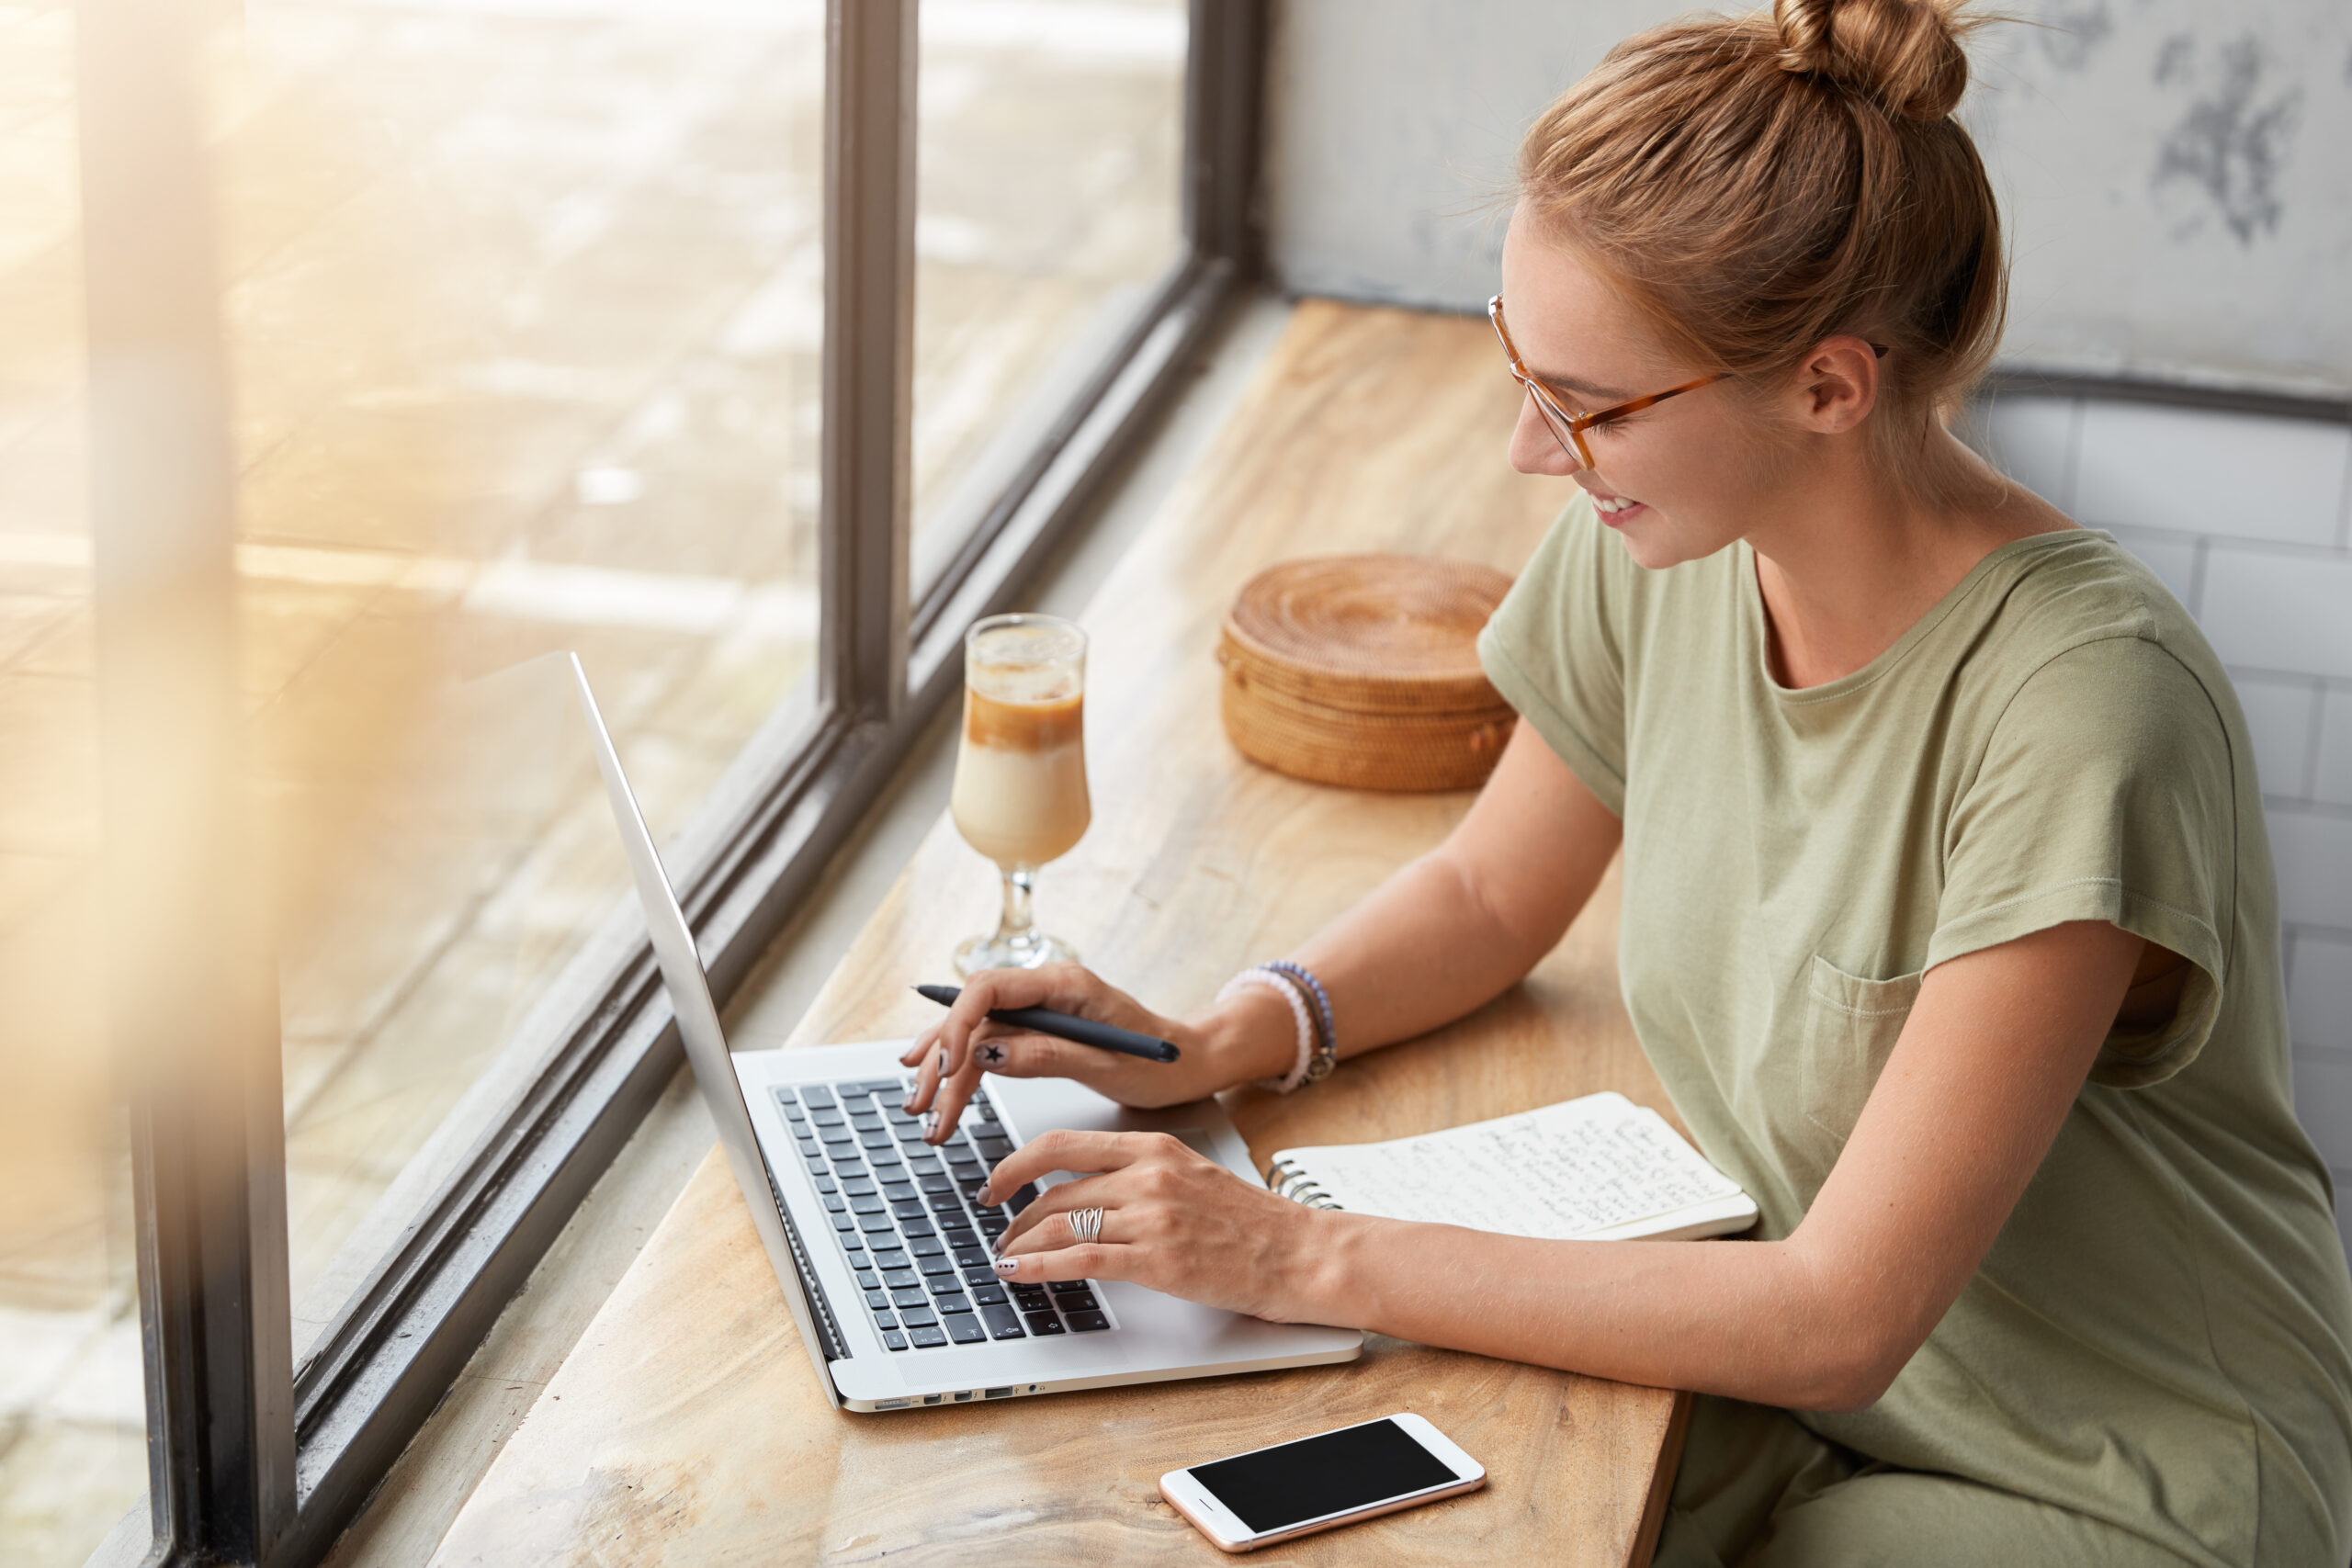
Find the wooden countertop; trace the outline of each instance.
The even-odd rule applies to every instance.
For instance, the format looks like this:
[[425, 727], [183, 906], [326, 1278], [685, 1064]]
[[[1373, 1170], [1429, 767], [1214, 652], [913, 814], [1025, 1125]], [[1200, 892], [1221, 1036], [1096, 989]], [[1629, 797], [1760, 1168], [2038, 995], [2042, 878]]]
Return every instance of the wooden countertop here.
[[[451, 1565], [854, 1562], [1092, 1563], [1216, 1553], [1157, 1496], [1162, 1471], [1405, 1408], [1423, 1413], [1488, 1468], [1485, 1491], [1269, 1550], [1268, 1562], [1645, 1562], [1670, 1477], [1685, 1402], [1672, 1393], [1374, 1337], [1357, 1364], [867, 1416], [829, 1409], [722, 1157], [713, 1151], [468, 1503], [434, 1561]], [[1039, 918], [1113, 981], [1165, 1010], [1197, 1007], [1238, 967], [1287, 949], [1444, 835], [1469, 796], [1375, 796], [1299, 784], [1250, 765], [1222, 738], [1213, 651], [1221, 612], [1248, 576], [1272, 560], [1324, 550], [1396, 549], [1521, 566], [1564, 495], [1560, 484], [1511, 474], [1501, 455], [1517, 399], [1483, 321], [1307, 302], [1223, 432], [1109, 580], [1090, 611], [1089, 752], [1098, 818], [1081, 847], [1040, 877]], [[1611, 1088], [1672, 1116], [1617, 1000], [1614, 870], [1581, 919], [1525, 984], [1455, 1026], [1363, 1059], [1294, 1097], [1238, 1089], [1225, 1100], [1261, 1168], [1280, 1146], [1410, 1134]], [[947, 973], [951, 946], [988, 919], [987, 881], [944, 817], [790, 1039], [796, 1044], [909, 1035], [935, 1013], [906, 984]]]

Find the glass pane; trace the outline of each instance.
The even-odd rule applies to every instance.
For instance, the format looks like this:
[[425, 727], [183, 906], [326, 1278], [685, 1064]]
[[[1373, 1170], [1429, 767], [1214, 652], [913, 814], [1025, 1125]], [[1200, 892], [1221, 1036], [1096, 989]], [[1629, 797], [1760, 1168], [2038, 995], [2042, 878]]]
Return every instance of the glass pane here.
[[662, 0], [246, 0], [242, 46], [224, 63], [220, 222], [239, 459], [244, 631], [258, 761], [276, 838], [292, 1280], [297, 1359], [550, 1048], [575, 990], [561, 982], [627, 883], [560, 666], [480, 679], [546, 653], [577, 649], [598, 690], [657, 837], [673, 840], [734, 768], [785, 755], [812, 716], [821, 283], [821, 0], [677, 5]]
[[145, 1491], [143, 1396], [126, 1144], [112, 1114], [96, 943], [98, 892], [96, 718], [89, 639], [90, 547], [85, 492], [85, 449], [78, 182], [71, 6], [0, 3], [0, 1562], [27, 1568], [77, 1568]]
[[1098, 370], [1182, 252], [1182, 91], [1189, 34], [1184, 0], [1063, 0], [1055, 4], [1007, 4], [1001, 0], [924, 0], [921, 8], [913, 469], [913, 585], [918, 595], [935, 579], [1091, 374]]

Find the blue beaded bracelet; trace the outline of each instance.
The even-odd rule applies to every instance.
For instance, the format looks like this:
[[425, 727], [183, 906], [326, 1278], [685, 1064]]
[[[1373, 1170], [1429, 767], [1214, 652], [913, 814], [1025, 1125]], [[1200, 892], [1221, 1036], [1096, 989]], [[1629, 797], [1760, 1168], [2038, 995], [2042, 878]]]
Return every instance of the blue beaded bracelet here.
[[1319, 1025], [1317, 1045], [1305, 1076], [1306, 1082], [1317, 1081], [1330, 1073], [1336, 1066], [1337, 1038], [1333, 1012], [1328, 993], [1318, 979], [1303, 965], [1290, 960], [1273, 960], [1262, 966], [1295, 978], [1311, 995]]

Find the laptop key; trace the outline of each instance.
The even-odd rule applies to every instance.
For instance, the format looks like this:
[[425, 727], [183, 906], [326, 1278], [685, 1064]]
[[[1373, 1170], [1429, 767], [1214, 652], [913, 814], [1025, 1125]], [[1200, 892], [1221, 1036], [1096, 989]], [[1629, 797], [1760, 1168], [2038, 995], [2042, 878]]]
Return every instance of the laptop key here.
[[892, 1230], [892, 1218], [887, 1213], [856, 1215], [858, 1229], [868, 1235], [886, 1235]]
[[889, 1206], [887, 1201], [878, 1194], [854, 1195], [848, 1199], [850, 1212], [862, 1215], [880, 1214], [888, 1213]]
[[857, 1224], [856, 1217], [844, 1213], [831, 1215], [835, 1229], [843, 1232], [854, 1232]]
[[1009, 1213], [1015, 1214], [1038, 1198], [1038, 1190], [1035, 1184], [1025, 1184], [1007, 1199], [1003, 1206]]
[[869, 1150], [889, 1147], [892, 1144], [892, 1136], [887, 1130], [876, 1129], [869, 1131], [859, 1131], [856, 1135], [859, 1143]]
[[929, 1299], [927, 1293], [920, 1288], [893, 1289], [887, 1299], [887, 1304], [901, 1308], [921, 1307], [927, 1305]]
[[874, 1196], [876, 1192], [876, 1186], [870, 1178], [863, 1176], [845, 1177], [841, 1179], [841, 1188], [845, 1194], [854, 1197]]
[[895, 1201], [916, 1198], [918, 1194], [915, 1183], [901, 1173], [893, 1173], [892, 1178], [885, 1180], [882, 1186], [883, 1195]]
[[1026, 1310], [1041, 1309], [1050, 1305], [1050, 1298], [1042, 1286], [1032, 1284], [1014, 1284], [1012, 1288], [1013, 1298]]
[[1001, 1286], [992, 1282], [973, 1282], [971, 1292], [975, 1301], [984, 1307], [988, 1306], [1003, 1305], [1007, 1299], [1005, 1292]]
[[987, 1338], [987, 1332], [973, 1314], [962, 1314], [946, 1318], [944, 1322], [946, 1332], [956, 1344], [969, 1344], [982, 1342]]
[[1046, 1284], [1048, 1292], [1057, 1296], [1084, 1293], [1091, 1290], [1091, 1282], [1085, 1280], [1050, 1281]]
[[910, 1331], [910, 1337], [916, 1348], [938, 1348], [948, 1343], [947, 1336], [944, 1330], [937, 1326], [917, 1327]]
[[1006, 1340], [1025, 1337], [1020, 1317], [1009, 1306], [983, 1303], [979, 1313], [992, 1339]]
[[828, 1211], [836, 1214], [847, 1212], [849, 1201], [837, 1194], [823, 1194], [822, 1200]]
[[963, 1213], [963, 1204], [959, 1197], [952, 1191], [925, 1194], [924, 1200], [931, 1211], [940, 1215]]
[[983, 1159], [992, 1163], [1007, 1156], [1012, 1152], [1013, 1145], [1008, 1138], [984, 1134], [977, 1140], [976, 1145]]
[[953, 1255], [956, 1263], [958, 1268], [966, 1270], [989, 1269], [989, 1259], [985, 1252], [976, 1247], [958, 1248]]
[[811, 1085], [800, 1087], [800, 1098], [809, 1108], [831, 1107], [836, 1103], [831, 1092], [827, 1087]]
[[901, 1220], [899, 1227], [905, 1235], [910, 1238], [921, 1238], [935, 1236], [936, 1233], [931, 1223], [925, 1219], [911, 1218]]
[[[941, 1231], [954, 1233], [959, 1232], [967, 1233], [973, 1228], [971, 1219], [960, 1209], [938, 1212], [934, 1215], [934, 1222]], [[949, 1236], [952, 1245], [963, 1246], [972, 1239], [968, 1235]]]
[[884, 1330], [889, 1330], [899, 1325], [891, 1311], [876, 1311], [874, 1316], [877, 1327]]
[[889, 1201], [888, 1210], [898, 1218], [903, 1220], [913, 1220], [925, 1216], [929, 1212], [922, 1201], [914, 1199]]
[[[871, 1291], [879, 1289], [881, 1283], [879, 1275], [871, 1267], [859, 1267], [855, 1272], [861, 1289]], [[859, 1259], [860, 1264], [865, 1263], [865, 1259]]]
[[910, 1258], [903, 1249], [894, 1245], [882, 1246], [877, 1244], [877, 1249], [874, 1255], [870, 1267], [883, 1270], [903, 1269], [912, 1267]]
[[1050, 1311], [1032, 1311], [1024, 1314], [1024, 1321], [1031, 1336], [1043, 1337], [1063, 1334], [1065, 1330], [1059, 1319]]
[[1056, 1297], [1056, 1303], [1065, 1314], [1081, 1312], [1099, 1311], [1099, 1304], [1091, 1293], [1080, 1292]]
[[1074, 1332], [1089, 1332], [1107, 1330], [1111, 1325], [1107, 1316], [1098, 1310], [1077, 1310], [1067, 1313], [1068, 1327]]
[[902, 1309], [899, 1314], [904, 1325], [910, 1328], [935, 1325], [937, 1321], [936, 1315], [926, 1305]]
[[921, 1282], [922, 1275], [910, 1269], [893, 1269], [883, 1271], [883, 1279], [886, 1285], [892, 1290], [917, 1288]]
[[953, 1195], [956, 1190], [953, 1181], [943, 1172], [919, 1173], [916, 1183], [923, 1193], [934, 1195]]
[[854, 1086], [867, 1093], [876, 1094], [899, 1091], [901, 1086], [897, 1078], [882, 1078], [872, 1080], [865, 1080]]
[[834, 1179], [829, 1175], [820, 1174], [812, 1177], [813, 1184], [821, 1194], [833, 1195], [839, 1192], [840, 1189]]
[[910, 1245], [908, 1250], [916, 1257], [931, 1257], [942, 1255], [947, 1250], [944, 1245], [934, 1236], [923, 1236], [915, 1239]]
[[971, 1310], [971, 1302], [963, 1292], [963, 1281], [952, 1276], [932, 1277], [926, 1280], [932, 1291], [935, 1305], [943, 1312], [967, 1312]]
[[892, 1351], [903, 1351], [909, 1349], [909, 1344], [905, 1336], [896, 1330], [885, 1330], [882, 1337], [887, 1348]]
[[956, 1267], [951, 1258], [944, 1256], [924, 1256], [917, 1260], [922, 1273], [928, 1277], [945, 1275], [953, 1278], [956, 1274]]

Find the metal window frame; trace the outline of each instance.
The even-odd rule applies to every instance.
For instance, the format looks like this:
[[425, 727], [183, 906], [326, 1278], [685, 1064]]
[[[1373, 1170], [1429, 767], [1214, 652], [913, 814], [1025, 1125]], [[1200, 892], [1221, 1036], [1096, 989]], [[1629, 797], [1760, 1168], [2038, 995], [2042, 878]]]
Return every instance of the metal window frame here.
[[[356, 1516], [683, 1059], [673, 1022], [642, 935], [608, 926], [589, 945], [608, 958], [549, 1032], [543, 1072], [515, 1095], [296, 1369], [290, 1366], [283, 1133], [274, 1002], [254, 910], [227, 908], [240, 839], [232, 477], [206, 165], [192, 73], [200, 40], [180, 0], [78, 0], [76, 30], [91, 365], [96, 608], [112, 911], [141, 922], [112, 929], [122, 1007], [112, 1021], [133, 1118], [135, 1208], [148, 1389], [153, 1565], [239, 1562], [308, 1568]], [[722, 1002], [739, 987], [956, 684], [958, 626], [1013, 603], [1147, 432], [1238, 286], [1261, 268], [1257, 194], [1267, 0], [1192, 0], [1184, 107], [1183, 254], [1096, 375], [1078, 390], [919, 605], [908, 594], [917, 0], [829, 0], [820, 600], [817, 718], [779, 715], [751, 741], [688, 831], [680, 888]], [[193, 841], [211, 855], [158, 900], [153, 862]], [[149, 720], [168, 702], [207, 720], [158, 737]], [[182, 780], [166, 811], [136, 788], [141, 776]], [[158, 564], [189, 615], [156, 616]], [[154, 256], [180, 263], [159, 293]], [[160, 952], [187, 953], [175, 964], [154, 984]]]

